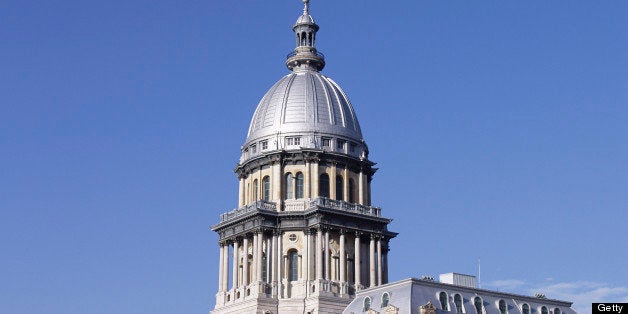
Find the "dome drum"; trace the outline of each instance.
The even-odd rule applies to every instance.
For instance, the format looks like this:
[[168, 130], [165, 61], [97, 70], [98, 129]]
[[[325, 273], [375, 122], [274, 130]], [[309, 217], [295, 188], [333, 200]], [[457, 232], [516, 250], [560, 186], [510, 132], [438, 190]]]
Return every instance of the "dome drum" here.
[[241, 164], [246, 162], [256, 157], [265, 155], [280, 151], [291, 152], [306, 149], [322, 152], [332, 153], [346, 155], [356, 160], [361, 160], [368, 159], [368, 148], [363, 142], [356, 142], [353, 138], [343, 137], [330, 133], [313, 132], [304, 134], [303, 132], [291, 132], [287, 131], [271, 136], [263, 137], [254, 142], [248, 143], [242, 150], [242, 155], [240, 161]]

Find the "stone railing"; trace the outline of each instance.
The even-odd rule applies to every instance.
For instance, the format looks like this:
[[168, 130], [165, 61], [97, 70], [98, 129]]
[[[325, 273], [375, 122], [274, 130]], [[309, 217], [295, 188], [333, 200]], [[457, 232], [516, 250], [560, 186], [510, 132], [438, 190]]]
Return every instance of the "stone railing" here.
[[221, 214], [221, 222], [227, 221], [246, 214], [255, 211], [259, 210], [272, 211], [276, 211], [277, 207], [276, 203], [263, 200], [259, 200], [253, 203], [231, 211], [223, 214]]
[[360, 214], [378, 217], [381, 217], [381, 208], [368, 206], [359, 204], [350, 203], [343, 201], [339, 200], [335, 200], [324, 197], [319, 197], [310, 201], [310, 210], [318, 206]]
[[[349, 212], [359, 214], [377, 217], [381, 217], [381, 208], [351, 203], [339, 200], [335, 200], [325, 197], [319, 197], [312, 199], [291, 199], [283, 201], [283, 211], [289, 212], [311, 210], [320, 207]], [[228, 221], [254, 211], [277, 211], [277, 203], [263, 200], [259, 200], [253, 203], [231, 211], [221, 215], [221, 222]]]
[[311, 199], [307, 198], [305, 199], [289, 199], [284, 201], [284, 211], [303, 211], [310, 208], [310, 205]]

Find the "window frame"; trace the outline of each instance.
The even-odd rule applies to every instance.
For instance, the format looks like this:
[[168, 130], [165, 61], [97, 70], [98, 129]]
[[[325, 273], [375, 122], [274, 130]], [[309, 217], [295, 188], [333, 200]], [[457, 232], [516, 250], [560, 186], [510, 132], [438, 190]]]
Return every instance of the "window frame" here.
[[270, 183], [270, 177], [268, 176], [264, 176], [262, 180], [262, 189], [263, 187], [262, 194], [263, 200], [268, 201], [270, 201], [271, 188]]

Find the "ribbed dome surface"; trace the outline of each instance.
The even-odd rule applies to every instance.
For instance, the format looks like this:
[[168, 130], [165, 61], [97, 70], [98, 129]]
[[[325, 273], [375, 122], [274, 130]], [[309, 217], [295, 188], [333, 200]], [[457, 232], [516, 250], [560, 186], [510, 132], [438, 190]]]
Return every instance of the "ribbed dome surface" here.
[[278, 134], [308, 134], [313, 133], [340, 137], [358, 142], [362, 141], [361, 130], [353, 108], [344, 92], [334, 81], [318, 72], [317, 71], [295, 71], [285, 76], [272, 86], [259, 103], [251, 121], [245, 146], [260, 139]]
[[313, 24], [315, 23], [313, 17], [308, 14], [302, 14], [297, 20], [295, 24], [295, 25], [302, 24]]

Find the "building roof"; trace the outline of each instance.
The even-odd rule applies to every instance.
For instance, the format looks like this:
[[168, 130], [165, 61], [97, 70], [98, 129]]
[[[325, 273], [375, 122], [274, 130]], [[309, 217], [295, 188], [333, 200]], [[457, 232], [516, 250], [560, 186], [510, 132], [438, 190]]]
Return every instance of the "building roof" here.
[[[345, 309], [344, 314], [365, 312], [365, 299], [369, 297], [370, 309], [376, 312], [385, 313], [388, 305], [397, 308], [399, 313], [419, 313], [419, 308], [430, 303], [436, 308], [436, 313], [456, 313], [455, 295], [460, 295], [462, 312], [476, 314], [475, 298], [479, 297], [482, 302], [482, 314], [501, 314], [499, 307], [500, 300], [505, 302], [507, 314], [522, 314], [524, 304], [528, 305], [530, 310], [529, 314], [542, 314], [541, 307], [546, 307], [549, 314], [560, 314], [554, 311], [557, 307], [561, 314], [576, 314], [577, 312], [571, 308], [572, 302], [509, 293], [461, 286], [432, 281], [413, 278], [403, 280], [359, 291], [354, 299]], [[440, 295], [443, 291], [446, 295], [447, 299], [444, 309], [441, 303]], [[388, 304], [383, 304], [384, 295], [386, 292], [388, 299]]]

